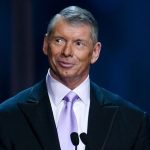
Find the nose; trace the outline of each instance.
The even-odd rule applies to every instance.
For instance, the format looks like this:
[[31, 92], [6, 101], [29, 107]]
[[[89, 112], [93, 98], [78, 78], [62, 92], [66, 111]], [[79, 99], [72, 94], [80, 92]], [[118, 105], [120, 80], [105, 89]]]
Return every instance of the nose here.
[[62, 55], [64, 55], [66, 57], [72, 56], [73, 54], [72, 44], [69, 42], [67, 43], [66, 44], [62, 49], [62, 53], [61, 51]]

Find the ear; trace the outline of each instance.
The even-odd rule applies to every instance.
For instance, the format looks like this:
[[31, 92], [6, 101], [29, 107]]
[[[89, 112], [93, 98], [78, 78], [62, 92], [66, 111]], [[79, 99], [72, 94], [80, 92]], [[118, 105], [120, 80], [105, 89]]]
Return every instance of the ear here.
[[49, 42], [48, 44], [48, 39], [47, 35], [45, 35], [43, 43], [43, 52], [46, 56], [48, 53], [48, 46]]
[[101, 43], [99, 42], [97, 42], [94, 47], [93, 50], [91, 60], [91, 64], [92, 64], [96, 62], [100, 55], [101, 49]]

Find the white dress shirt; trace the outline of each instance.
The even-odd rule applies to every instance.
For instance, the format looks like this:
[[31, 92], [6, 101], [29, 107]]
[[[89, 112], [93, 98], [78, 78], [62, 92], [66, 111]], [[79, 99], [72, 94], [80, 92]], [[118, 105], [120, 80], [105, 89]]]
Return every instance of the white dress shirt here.
[[[90, 102], [90, 84], [89, 75], [80, 85], [73, 90], [79, 97], [79, 99], [74, 103], [73, 108], [76, 116], [78, 127], [78, 134], [80, 134], [83, 132], [87, 133], [88, 118]], [[58, 81], [53, 78], [50, 73], [50, 71], [49, 69], [46, 78], [46, 82], [47, 86], [48, 94], [52, 108], [53, 113], [56, 126], [57, 128], [60, 113], [62, 108], [64, 104], [62, 99], [63, 99], [65, 95], [71, 91], [71, 89], [70, 89]], [[85, 149], [85, 145], [83, 144], [81, 140], [79, 141], [78, 150], [83, 150]]]

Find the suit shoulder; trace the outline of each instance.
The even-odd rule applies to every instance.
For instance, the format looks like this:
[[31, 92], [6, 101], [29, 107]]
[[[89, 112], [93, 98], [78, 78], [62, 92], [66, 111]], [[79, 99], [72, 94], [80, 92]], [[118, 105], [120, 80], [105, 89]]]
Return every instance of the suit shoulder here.
[[129, 110], [137, 112], [142, 112], [143, 114], [143, 110], [140, 109], [140, 108], [129, 101], [124, 99], [120, 96], [107, 90], [104, 88], [103, 88], [92, 82], [91, 85], [92, 90], [94, 94], [95, 95], [97, 100], [101, 103], [103, 104], [101, 105], [117, 106], [118, 106], [123, 109]]
[[0, 104], [0, 112], [5, 110], [10, 109], [14, 107], [15, 107], [18, 102], [25, 102], [28, 98], [30, 94], [31, 90], [32, 92], [32, 87], [29, 88], [24, 90], [18, 93], [12, 97], [8, 99], [7, 99], [3, 102]]
[[40, 85], [41, 85], [41, 82], [40, 82], [36, 84], [31, 87], [28, 88], [22, 91], [10, 98], [5, 100], [5, 101], [0, 104], [0, 112], [9, 110], [9, 111], [16, 108], [18, 103], [24, 103], [30, 99], [31, 95], [33, 95], [33, 91], [35, 96], [36, 91], [38, 93]]

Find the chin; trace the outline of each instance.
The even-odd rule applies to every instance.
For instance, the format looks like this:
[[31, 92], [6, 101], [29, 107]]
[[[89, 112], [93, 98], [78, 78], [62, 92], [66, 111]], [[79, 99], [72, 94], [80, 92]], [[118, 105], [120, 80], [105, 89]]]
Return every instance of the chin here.
[[75, 78], [76, 76], [74, 73], [66, 72], [62, 73], [59, 75], [63, 78]]

